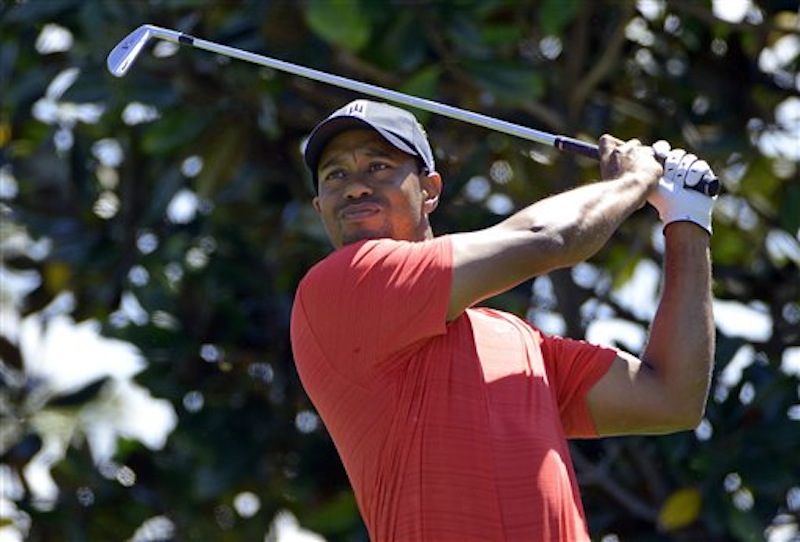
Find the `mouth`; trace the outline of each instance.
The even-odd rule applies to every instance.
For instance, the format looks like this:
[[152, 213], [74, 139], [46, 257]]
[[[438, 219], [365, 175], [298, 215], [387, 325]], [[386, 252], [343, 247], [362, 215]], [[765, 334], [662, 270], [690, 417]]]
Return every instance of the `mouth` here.
[[345, 222], [358, 222], [367, 220], [377, 215], [381, 212], [381, 207], [374, 203], [354, 203], [343, 207], [339, 213], [340, 219]]

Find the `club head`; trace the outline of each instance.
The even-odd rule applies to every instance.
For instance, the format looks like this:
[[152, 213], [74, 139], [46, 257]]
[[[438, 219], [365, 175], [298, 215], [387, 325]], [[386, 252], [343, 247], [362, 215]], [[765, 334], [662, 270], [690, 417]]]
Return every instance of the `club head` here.
[[153, 32], [151, 25], [142, 25], [132, 32], [121, 41], [117, 45], [109, 54], [107, 58], [107, 67], [111, 74], [117, 77], [122, 77], [127, 72], [151, 37]]

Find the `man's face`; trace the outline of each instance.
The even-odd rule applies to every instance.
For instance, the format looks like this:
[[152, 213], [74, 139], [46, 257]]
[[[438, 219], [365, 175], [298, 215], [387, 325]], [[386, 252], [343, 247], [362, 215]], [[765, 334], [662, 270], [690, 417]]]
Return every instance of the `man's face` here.
[[416, 158], [397, 149], [372, 129], [357, 129], [344, 132], [333, 138], [324, 149], [318, 164], [318, 195], [313, 202], [335, 247], [370, 238], [391, 238], [399, 240], [419, 241], [433, 237], [427, 215], [436, 208], [442, 184], [437, 173], [426, 175], [420, 172]]

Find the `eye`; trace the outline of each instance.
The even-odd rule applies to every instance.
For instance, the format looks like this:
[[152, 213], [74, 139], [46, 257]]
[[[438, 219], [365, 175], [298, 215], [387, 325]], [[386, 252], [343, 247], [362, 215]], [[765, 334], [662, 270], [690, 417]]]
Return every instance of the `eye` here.
[[335, 168], [324, 173], [323, 178], [326, 181], [334, 181], [344, 179], [348, 173], [344, 169], [340, 168]]
[[390, 164], [383, 162], [372, 162], [369, 166], [368, 171], [371, 173], [385, 170], [391, 168]]

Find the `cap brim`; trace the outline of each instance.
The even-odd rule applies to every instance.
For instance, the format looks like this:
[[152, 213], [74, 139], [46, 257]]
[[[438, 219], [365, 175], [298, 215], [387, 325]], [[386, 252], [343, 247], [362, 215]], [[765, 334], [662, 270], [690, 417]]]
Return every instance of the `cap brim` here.
[[385, 130], [377, 127], [362, 119], [356, 117], [342, 116], [329, 119], [321, 124], [313, 131], [306, 144], [304, 155], [305, 162], [315, 179], [320, 158], [327, 144], [335, 137], [343, 132], [353, 129], [368, 128], [376, 131], [394, 147], [413, 156], [417, 156], [417, 152], [404, 140]]

